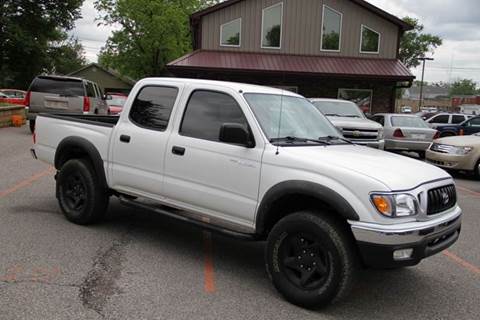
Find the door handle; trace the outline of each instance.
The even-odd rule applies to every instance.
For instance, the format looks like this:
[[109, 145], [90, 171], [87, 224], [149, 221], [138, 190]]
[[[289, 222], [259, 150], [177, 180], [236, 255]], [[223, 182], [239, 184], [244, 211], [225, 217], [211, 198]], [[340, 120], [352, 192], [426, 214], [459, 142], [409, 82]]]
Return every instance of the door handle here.
[[176, 155], [183, 156], [185, 153], [185, 148], [176, 146], [173, 146], [172, 149], [172, 153]]
[[120, 141], [125, 143], [129, 143], [131, 138], [130, 136], [126, 135], [121, 135], [120, 137]]

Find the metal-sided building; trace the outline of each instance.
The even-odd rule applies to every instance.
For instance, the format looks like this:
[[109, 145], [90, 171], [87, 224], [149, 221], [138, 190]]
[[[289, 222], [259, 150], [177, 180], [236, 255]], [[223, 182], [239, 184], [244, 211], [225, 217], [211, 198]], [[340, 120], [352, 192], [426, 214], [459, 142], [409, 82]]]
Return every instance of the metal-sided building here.
[[412, 29], [411, 25], [363, 0], [229, 0], [193, 14], [191, 18], [194, 51], [168, 64], [168, 70], [176, 76], [244, 82], [280, 87], [297, 92], [307, 97], [341, 98], [354, 101], [367, 112], [393, 112], [395, 107], [396, 88], [410, 86], [415, 76], [398, 60], [400, 37], [404, 32]]

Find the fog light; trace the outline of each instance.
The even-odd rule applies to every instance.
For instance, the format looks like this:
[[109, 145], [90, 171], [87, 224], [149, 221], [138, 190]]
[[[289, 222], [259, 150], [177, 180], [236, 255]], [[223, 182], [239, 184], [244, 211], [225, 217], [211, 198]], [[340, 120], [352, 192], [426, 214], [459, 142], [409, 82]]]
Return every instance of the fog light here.
[[393, 256], [394, 260], [398, 261], [401, 260], [407, 260], [411, 258], [413, 253], [413, 249], [409, 248], [410, 249], [403, 249], [394, 251]]

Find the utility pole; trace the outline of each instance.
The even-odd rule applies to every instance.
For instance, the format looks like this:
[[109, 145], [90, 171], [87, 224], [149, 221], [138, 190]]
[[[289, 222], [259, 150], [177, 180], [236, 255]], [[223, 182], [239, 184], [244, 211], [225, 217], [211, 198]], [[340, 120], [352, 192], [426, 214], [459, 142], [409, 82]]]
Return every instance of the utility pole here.
[[432, 61], [435, 59], [431, 58], [421, 57], [423, 58], [418, 58], [418, 60], [423, 61], [422, 74], [421, 82], [420, 87], [419, 107], [419, 110], [420, 112], [423, 105], [423, 90], [424, 82], [425, 66], [427, 59], [428, 61]]

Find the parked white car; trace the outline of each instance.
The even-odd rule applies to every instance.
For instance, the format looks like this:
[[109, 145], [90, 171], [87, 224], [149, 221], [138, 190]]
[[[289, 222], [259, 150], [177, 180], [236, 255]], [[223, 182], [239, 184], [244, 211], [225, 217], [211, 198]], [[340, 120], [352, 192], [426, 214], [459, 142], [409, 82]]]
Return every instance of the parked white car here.
[[346, 296], [360, 265], [387, 268], [410, 266], [451, 246], [459, 238], [462, 211], [457, 203], [454, 179], [443, 170], [419, 161], [354, 144], [343, 138], [332, 124], [306, 99], [296, 94], [272, 88], [225, 82], [168, 78], [152, 78], [139, 81], [133, 89], [119, 117], [97, 117], [88, 115], [42, 114], [37, 117], [36, 143], [32, 151], [34, 156], [56, 167], [56, 194], [60, 207], [67, 219], [78, 224], [90, 224], [102, 219], [112, 195], [128, 205], [143, 208], [234, 237], [253, 240], [266, 240], [266, 267], [275, 287], [288, 301], [309, 308], [322, 306]]
[[332, 122], [332, 124], [342, 131], [344, 137], [357, 144], [364, 145], [384, 150], [383, 127], [377, 123], [368, 119], [356, 104], [350, 101], [331, 99], [322, 99], [317, 98], [309, 100]]

